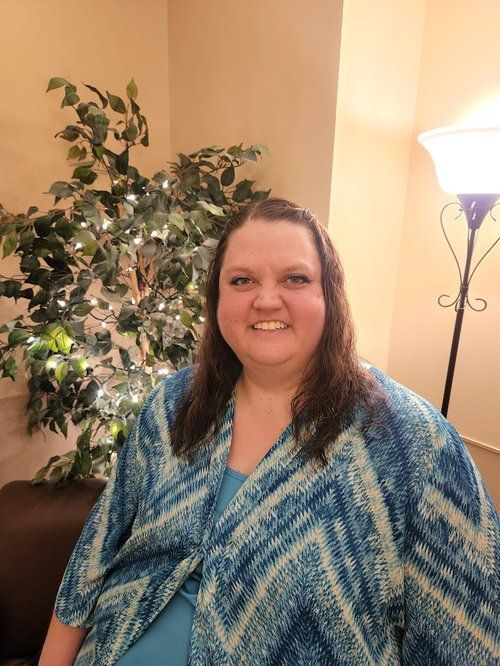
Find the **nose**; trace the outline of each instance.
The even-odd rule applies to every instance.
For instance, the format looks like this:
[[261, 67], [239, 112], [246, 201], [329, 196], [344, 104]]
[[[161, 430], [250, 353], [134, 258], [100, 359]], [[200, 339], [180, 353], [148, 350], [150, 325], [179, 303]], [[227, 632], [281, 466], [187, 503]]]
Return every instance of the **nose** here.
[[254, 307], [258, 309], [275, 309], [281, 307], [282, 303], [282, 299], [278, 287], [272, 284], [260, 284], [254, 297]]

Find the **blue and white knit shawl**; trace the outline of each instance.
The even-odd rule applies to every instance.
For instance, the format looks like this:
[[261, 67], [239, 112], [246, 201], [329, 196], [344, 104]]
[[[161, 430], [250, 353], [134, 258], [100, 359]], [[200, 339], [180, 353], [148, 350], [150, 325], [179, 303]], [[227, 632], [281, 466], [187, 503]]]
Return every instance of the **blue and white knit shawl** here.
[[176, 407], [191, 378], [190, 367], [161, 382], [150, 394], [121, 453], [105, 489], [90, 514], [68, 564], [57, 597], [55, 611], [62, 623], [90, 628], [75, 665], [113, 665], [139, 637], [203, 558], [203, 574], [193, 621], [188, 662], [190, 666], [372, 665], [492, 666], [499, 663], [498, 597], [499, 521], [490, 496], [457, 431], [426, 401], [371, 367], [390, 400], [390, 414], [384, 425], [363, 436], [358, 418], [331, 444], [326, 468], [318, 467], [297, 448], [289, 425], [236, 494], [214, 525], [215, 504], [230, 448], [235, 398], [234, 391], [221, 427], [191, 465], [174, 457], [169, 439]]

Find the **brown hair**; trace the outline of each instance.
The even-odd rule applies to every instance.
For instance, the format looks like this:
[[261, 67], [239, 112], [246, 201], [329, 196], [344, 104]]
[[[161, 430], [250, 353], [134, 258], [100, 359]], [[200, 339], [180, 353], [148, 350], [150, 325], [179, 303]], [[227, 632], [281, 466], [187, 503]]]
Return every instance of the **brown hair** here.
[[[206, 287], [205, 326], [196, 357], [198, 365], [190, 387], [181, 400], [176, 416], [172, 434], [172, 446], [175, 454], [191, 456], [190, 452], [204, 443], [206, 437], [217, 429], [242, 368], [242, 364], [222, 336], [217, 321], [217, 312], [219, 297], [219, 277], [229, 239], [234, 231], [250, 220], [282, 220], [302, 225], [311, 231], [318, 252], [322, 271], [322, 286], [325, 302], [325, 327], [315, 355], [305, 372], [291, 404], [293, 434], [304, 450], [326, 465], [325, 449], [352, 420], [357, 402], [362, 401], [368, 409], [371, 421], [380, 392], [377, 382], [371, 374], [360, 365], [355, 348], [355, 333], [345, 289], [344, 275], [338, 254], [325, 230], [313, 212], [282, 199], [271, 198], [261, 202], [249, 204], [233, 216], [225, 227], [208, 271]], [[303, 437], [307, 430], [310, 436]]]

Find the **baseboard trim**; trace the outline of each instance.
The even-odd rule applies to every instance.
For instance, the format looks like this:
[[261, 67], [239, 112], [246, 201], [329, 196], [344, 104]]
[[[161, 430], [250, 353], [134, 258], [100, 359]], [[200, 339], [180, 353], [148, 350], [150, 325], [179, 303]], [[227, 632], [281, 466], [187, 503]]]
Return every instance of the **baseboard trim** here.
[[475, 440], [472, 439], [464, 436], [462, 436], [463, 441], [467, 444], [479, 447], [489, 451], [498, 454], [496, 455], [500, 455], [500, 450], [497, 448], [489, 444]]

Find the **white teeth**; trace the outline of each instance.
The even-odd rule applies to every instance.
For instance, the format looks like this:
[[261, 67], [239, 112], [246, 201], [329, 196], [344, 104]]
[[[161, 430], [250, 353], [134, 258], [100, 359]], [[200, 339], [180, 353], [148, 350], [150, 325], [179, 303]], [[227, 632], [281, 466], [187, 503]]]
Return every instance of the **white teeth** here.
[[259, 322], [252, 327], [257, 330], [275, 330], [288, 328], [287, 324], [277, 321], [272, 321], [268, 322]]

